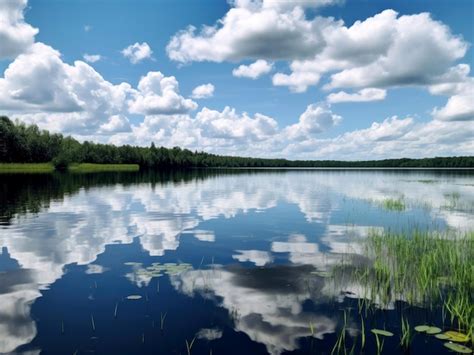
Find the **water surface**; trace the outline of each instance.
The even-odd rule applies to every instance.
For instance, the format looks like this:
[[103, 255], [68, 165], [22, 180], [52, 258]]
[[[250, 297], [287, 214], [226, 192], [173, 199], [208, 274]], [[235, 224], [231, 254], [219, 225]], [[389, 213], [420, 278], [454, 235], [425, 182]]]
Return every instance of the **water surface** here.
[[[470, 231], [474, 229], [474, 178], [470, 172], [319, 170], [253, 171], [236, 170], [165, 173], [143, 173], [55, 175], [0, 175], [0, 353], [33, 354], [149, 354], [188, 354], [187, 341], [192, 354], [238, 354], [331, 353], [345, 321], [349, 344], [360, 338], [362, 318], [367, 329], [378, 328], [400, 333], [400, 316], [402, 309], [414, 325], [426, 322], [450, 327], [438, 308], [428, 310], [396, 299], [389, 305], [374, 307], [370, 314], [358, 314], [357, 307], [364, 286], [330, 280], [323, 274], [349, 257], [352, 261], [365, 262], [364, 241], [370, 232], [386, 230], [404, 232], [413, 230]], [[448, 353], [438, 339], [417, 335], [410, 346], [413, 353]], [[383, 353], [401, 353], [398, 335], [385, 340]], [[376, 354], [375, 336], [366, 333], [365, 354]], [[361, 344], [355, 342], [354, 349], [359, 352]], [[135, 300], [126, 299], [136, 295], [142, 298]]]

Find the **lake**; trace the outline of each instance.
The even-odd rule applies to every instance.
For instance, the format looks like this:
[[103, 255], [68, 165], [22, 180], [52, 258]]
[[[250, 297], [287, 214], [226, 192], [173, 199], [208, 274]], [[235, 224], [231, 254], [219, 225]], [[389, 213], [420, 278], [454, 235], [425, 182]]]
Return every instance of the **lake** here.
[[[323, 354], [339, 353], [394, 354], [405, 353], [445, 354], [451, 352], [445, 345], [450, 339], [440, 339], [433, 334], [451, 330], [464, 335], [472, 325], [461, 321], [472, 313], [472, 275], [461, 270], [472, 270], [474, 218], [474, 174], [467, 171], [375, 170], [197, 170], [191, 172], [72, 174], [0, 174], [0, 353], [33, 354]], [[425, 270], [425, 261], [416, 264], [418, 256], [410, 253], [418, 246], [420, 259], [432, 245], [425, 239], [433, 237], [443, 244], [429, 261], [434, 265], [452, 258], [457, 259], [455, 269], [441, 266], [437, 275]], [[432, 335], [414, 330], [419, 324], [435, 328]], [[464, 344], [469, 351], [469, 342], [460, 340], [450, 344]], [[412, 244], [397, 243], [404, 238]], [[397, 252], [404, 249], [405, 259]]]

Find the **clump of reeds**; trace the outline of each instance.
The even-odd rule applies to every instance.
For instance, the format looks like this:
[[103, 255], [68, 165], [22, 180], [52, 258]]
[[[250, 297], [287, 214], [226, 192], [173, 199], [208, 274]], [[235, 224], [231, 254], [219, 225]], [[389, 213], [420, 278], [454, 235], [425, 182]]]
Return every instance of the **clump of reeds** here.
[[410, 304], [425, 307], [431, 307], [441, 305], [443, 309], [450, 317], [451, 322], [472, 335], [474, 327], [474, 306], [473, 302], [474, 288], [474, 232], [444, 232], [414, 231], [410, 233], [398, 233], [373, 231], [369, 235], [366, 244], [366, 256], [372, 261], [362, 266], [351, 267], [349, 276], [352, 280], [364, 286], [366, 294], [361, 296], [376, 302], [381, 305], [387, 305], [397, 300], [404, 300]]

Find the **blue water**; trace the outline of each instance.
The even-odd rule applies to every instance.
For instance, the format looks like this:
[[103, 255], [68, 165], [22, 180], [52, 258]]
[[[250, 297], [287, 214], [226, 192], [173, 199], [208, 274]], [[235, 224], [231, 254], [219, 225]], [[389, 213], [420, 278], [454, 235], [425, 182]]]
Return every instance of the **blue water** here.
[[[363, 257], [363, 242], [371, 231], [449, 230], [470, 231], [474, 230], [474, 175], [464, 172], [394, 171], [290, 171], [204, 171], [167, 174], [139, 173], [68, 175], [0, 175], [1, 196], [0, 223], [0, 353], [37, 354], [188, 354], [187, 341], [192, 354], [330, 354], [341, 331], [345, 309], [348, 320], [348, 344], [360, 352], [361, 317], [357, 311], [358, 288], [351, 284], [338, 288], [316, 273], [326, 271], [349, 255]], [[445, 325], [439, 310], [425, 310], [395, 299], [390, 307], [375, 307], [365, 319], [365, 326], [389, 329], [398, 335], [385, 339], [383, 353], [396, 354], [403, 352], [399, 345], [401, 309], [415, 325], [424, 322]], [[417, 335], [411, 346], [411, 353], [447, 354], [439, 340]], [[368, 333], [364, 353], [376, 354], [375, 337]], [[384, 203], [389, 199], [403, 202], [403, 210], [388, 209]], [[153, 263], [174, 263], [166, 271], [150, 272]], [[137, 300], [126, 299], [131, 295], [142, 296]]]

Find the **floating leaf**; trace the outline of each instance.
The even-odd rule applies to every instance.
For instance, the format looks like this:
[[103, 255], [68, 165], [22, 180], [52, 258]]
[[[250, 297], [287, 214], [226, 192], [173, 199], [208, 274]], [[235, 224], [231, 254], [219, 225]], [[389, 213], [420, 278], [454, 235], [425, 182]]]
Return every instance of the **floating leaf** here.
[[142, 298], [142, 296], [140, 295], [130, 295], [126, 297], [129, 300], [138, 300]]
[[468, 354], [472, 353], [472, 350], [469, 348], [463, 345], [450, 342], [448, 342], [444, 344], [445, 347], [451, 350], [459, 353]]
[[394, 334], [388, 331], [379, 329], [372, 329], [371, 332], [378, 335], [385, 336], [389, 337], [394, 335]]
[[449, 337], [449, 340], [457, 342], [465, 342], [469, 341], [469, 336], [465, 334], [455, 331], [448, 331], [444, 333], [444, 334]]
[[430, 328], [426, 330], [426, 333], [432, 335], [437, 334], [441, 332], [441, 329], [437, 327], [428, 327]]
[[426, 325], [419, 325], [419, 326], [414, 327], [415, 331], [420, 332], [426, 332], [429, 328], [430, 330], [430, 326]]
[[443, 340], [448, 340], [449, 338], [449, 336], [445, 334], [437, 334], [434, 336], [438, 339]]

